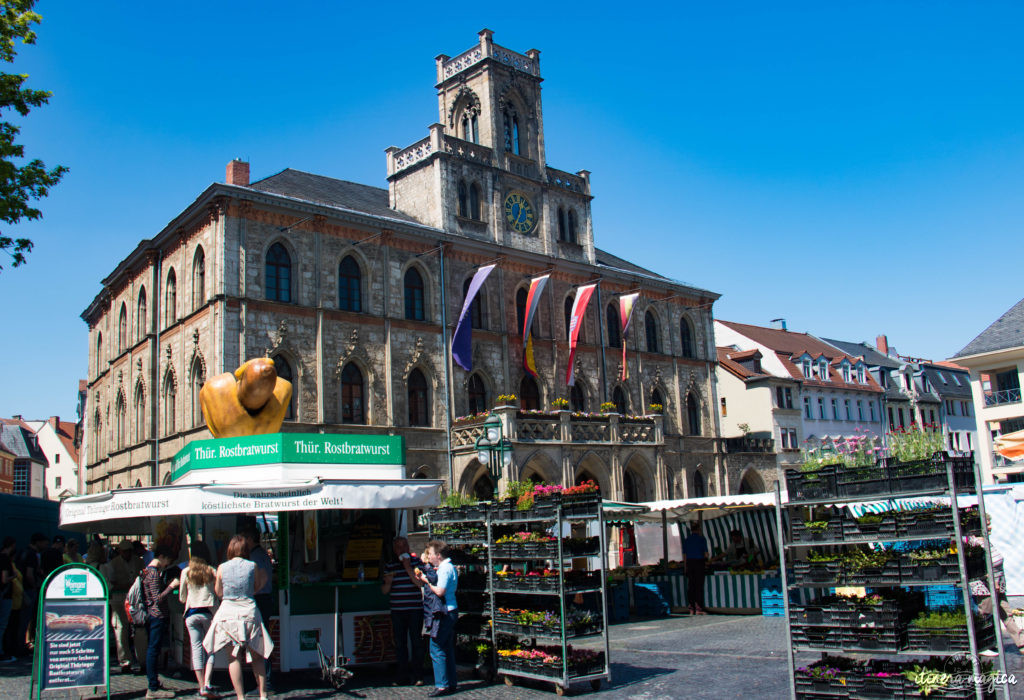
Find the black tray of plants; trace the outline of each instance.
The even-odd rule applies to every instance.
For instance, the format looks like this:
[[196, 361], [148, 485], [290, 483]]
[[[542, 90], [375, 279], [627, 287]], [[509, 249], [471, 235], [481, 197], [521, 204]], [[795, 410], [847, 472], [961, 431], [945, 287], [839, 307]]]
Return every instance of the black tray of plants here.
[[489, 503], [478, 503], [480, 504], [467, 505], [456, 507], [439, 507], [431, 509], [428, 513], [429, 520], [433, 523], [450, 522], [483, 521], [487, 519], [489, 508]]
[[892, 538], [897, 537], [897, 515], [895, 511], [876, 512], [866, 513], [856, 517], [848, 514], [843, 520], [843, 538], [849, 540], [856, 539], [863, 539], [875, 541], [883, 540], [887, 537]]
[[817, 649], [842, 649], [847, 646], [847, 630], [842, 627], [796, 625], [791, 628], [791, 640], [794, 645], [811, 647]]
[[901, 537], [924, 536], [954, 536], [954, 524], [952, 510], [947, 506], [937, 505], [918, 509], [897, 511], [897, 534]]
[[909, 684], [905, 677], [900, 674], [892, 674], [881, 676], [869, 674], [856, 679], [852, 678], [848, 679], [849, 696], [851, 700], [903, 700], [907, 697], [916, 697], [916, 695], [907, 695], [908, 690], [916, 693], [916, 686]]
[[900, 556], [901, 582], [906, 583], [915, 582], [957, 583], [960, 577], [958, 555], [949, 551], [949, 545], [934, 547], [924, 547], [902, 552]]
[[836, 488], [838, 497], [871, 496], [889, 493], [889, 484], [888, 475], [884, 466], [880, 464], [864, 466], [836, 465]]
[[586, 517], [598, 515], [599, 510], [601, 506], [602, 500], [600, 493], [591, 493], [571, 495], [561, 494], [562, 517]]
[[854, 585], [895, 585], [900, 583], [901, 572], [899, 559], [893, 553], [883, 550], [868, 551], [864, 550], [851, 550], [844, 553], [843, 560], [843, 566], [846, 573], [846, 583]]
[[449, 554], [452, 564], [462, 566], [486, 564], [487, 558], [487, 549], [485, 545], [478, 543], [453, 548]]
[[[923, 613], [913, 620], [908, 627], [908, 648], [915, 651], [936, 652], [958, 652], [971, 650], [967, 626], [966, 615], [960, 610], [948, 611], [938, 610]], [[994, 645], [995, 635], [991, 616], [975, 618], [975, 634], [979, 651]]]
[[828, 513], [821, 517], [817, 517], [812, 520], [802, 520], [794, 518], [791, 522], [791, 541], [797, 543], [805, 543], [819, 541], [843, 541], [843, 522], [842, 515], [833, 509], [828, 509]]
[[813, 469], [805, 468], [798, 470], [788, 469], [785, 473], [786, 482], [790, 503], [795, 503], [831, 499], [837, 497], [836, 484], [836, 474], [837, 464], [827, 464]]
[[592, 571], [572, 570], [565, 573], [564, 580], [564, 588], [566, 592], [571, 593], [577, 591], [599, 589], [602, 585], [602, 570]]
[[794, 583], [801, 585], [815, 584], [820, 585], [841, 585], [845, 583], [845, 572], [837, 554], [835, 560], [819, 560], [803, 562], [794, 562], [793, 566], [794, 576]]
[[549, 542], [507, 543], [494, 545], [494, 556], [505, 558], [530, 559], [553, 558], [558, 556], [558, 541]]
[[890, 592], [885, 596], [874, 594], [862, 597], [835, 595], [826, 595], [803, 605], [791, 603], [790, 610], [791, 624], [843, 626], [850, 627], [896, 627], [906, 623], [924, 607], [924, 596], [918, 591], [913, 592]]

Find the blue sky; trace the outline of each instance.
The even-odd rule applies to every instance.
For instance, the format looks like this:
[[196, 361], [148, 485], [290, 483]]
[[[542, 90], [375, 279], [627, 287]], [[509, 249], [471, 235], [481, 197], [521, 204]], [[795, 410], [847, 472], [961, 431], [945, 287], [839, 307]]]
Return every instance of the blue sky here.
[[594, 228], [598, 246], [666, 275], [722, 294], [715, 316], [759, 325], [784, 316], [791, 329], [850, 340], [868, 340], [883, 332], [901, 353], [948, 358], [1020, 298], [1020, 224], [1024, 198], [1024, 45], [1018, 36], [1024, 13], [1021, 3], [680, 3], [640, 6], [630, 15], [622, 4], [570, 5], [518, 3], [483, 12], [410, 3], [137, 3], [111, 6], [42, 0], [38, 44], [22, 48], [14, 70], [30, 74], [30, 86], [52, 90], [52, 102], [24, 120], [22, 139], [30, 155], [72, 170], [43, 203], [44, 220], [7, 230], [37, 242], [28, 266], [0, 273], [0, 314], [7, 360], [0, 397], [0, 415], [73, 416], [77, 379], [86, 377], [87, 328], [78, 316], [100, 289], [100, 282], [141, 239], [154, 235], [211, 182], [224, 179], [224, 166], [233, 156], [250, 160], [254, 179], [288, 167], [385, 187], [385, 147], [418, 141], [437, 118], [433, 57], [469, 49], [483, 26], [495, 31], [495, 42], [514, 50], [541, 49], [547, 162], [560, 170], [592, 170]]

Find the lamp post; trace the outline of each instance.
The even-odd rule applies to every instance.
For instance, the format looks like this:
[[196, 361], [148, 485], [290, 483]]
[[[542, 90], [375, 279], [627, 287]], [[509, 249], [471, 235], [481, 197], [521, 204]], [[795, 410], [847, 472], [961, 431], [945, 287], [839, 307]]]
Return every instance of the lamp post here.
[[484, 433], [476, 441], [477, 458], [480, 463], [487, 467], [494, 487], [494, 502], [498, 500], [498, 484], [503, 467], [508, 467], [512, 461], [512, 446], [511, 441], [503, 436], [503, 426], [499, 417], [491, 414], [484, 423]]

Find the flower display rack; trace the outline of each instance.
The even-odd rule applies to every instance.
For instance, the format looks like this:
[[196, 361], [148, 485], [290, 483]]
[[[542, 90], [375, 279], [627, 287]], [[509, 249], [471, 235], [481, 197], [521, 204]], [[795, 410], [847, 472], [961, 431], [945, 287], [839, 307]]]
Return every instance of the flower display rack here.
[[[492, 509], [488, 520], [489, 550], [491, 554], [490, 587], [494, 615], [493, 624], [498, 673], [511, 685], [517, 677], [551, 681], [560, 693], [576, 682], [588, 682], [597, 690], [602, 680], [610, 680], [609, 645], [606, 622], [607, 599], [605, 530], [599, 493], [552, 493], [547, 486], [545, 491], [536, 491], [532, 502], [501, 501]], [[569, 639], [601, 637], [601, 650], [571, 648]], [[583, 592], [584, 606], [574, 604], [577, 594]], [[499, 635], [504, 641], [504, 648], [498, 643]], [[586, 562], [586, 569], [575, 568]]]
[[[802, 470], [787, 470], [777, 489], [787, 488], [789, 502], [778, 501], [777, 524], [780, 543], [792, 698], [875, 700], [881, 698], [920, 698], [924, 689], [930, 698], [987, 698], [995, 695], [972, 680], [983, 668], [979, 651], [996, 647], [1002, 674], [1006, 672], [999, 634], [991, 615], [983, 616], [971, 605], [970, 582], [982, 577], [990, 590], [995, 588], [988, 575], [992, 565], [986, 549], [966, 544], [966, 536], [979, 532], [984, 514], [984, 495], [979, 491], [974, 459], [937, 454], [932, 458], [907, 463], [883, 458], [868, 466], [852, 467], [840, 463], [818, 465]], [[828, 595], [797, 604], [795, 589], [842, 587], [864, 587], [873, 594], [862, 598]], [[932, 591], [951, 584], [956, 585], [955, 608], [964, 612], [959, 617], [924, 607]], [[942, 668], [948, 663], [967, 664], [956, 672], [967, 681], [964, 688], [951, 681], [933, 688], [924, 669]], [[957, 494], [977, 492], [977, 506], [958, 508]], [[813, 666], [797, 669], [796, 659], [817, 653], [823, 655]], [[895, 665], [892, 673], [883, 664]]]

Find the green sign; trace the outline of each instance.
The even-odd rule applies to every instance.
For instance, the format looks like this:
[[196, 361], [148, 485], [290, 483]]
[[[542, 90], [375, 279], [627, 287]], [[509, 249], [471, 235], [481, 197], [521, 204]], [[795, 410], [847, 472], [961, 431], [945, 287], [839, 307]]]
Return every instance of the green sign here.
[[402, 436], [387, 435], [275, 433], [263, 435], [193, 441], [175, 456], [172, 465], [172, 479], [176, 479], [186, 472], [199, 469], [288, 463], [295, 464], [372, 465], [404, 465], [404, 440]]
[[299, 645], [300, 651], [316, 651], [319, 634], [319, 630], [299, 630]]

